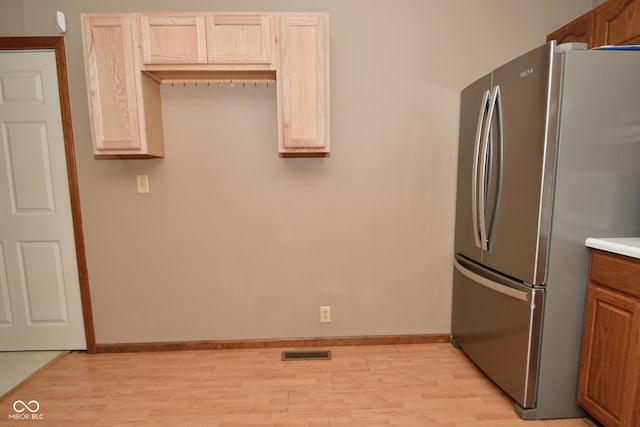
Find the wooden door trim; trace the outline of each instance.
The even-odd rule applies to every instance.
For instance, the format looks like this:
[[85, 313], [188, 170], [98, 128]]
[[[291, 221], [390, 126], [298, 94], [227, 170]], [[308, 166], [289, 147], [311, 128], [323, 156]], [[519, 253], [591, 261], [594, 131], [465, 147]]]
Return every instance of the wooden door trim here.
[[96, 344], [89, 284], [79, 193], [72, 126], [64, 38], [60, 36], [52, 36], [48, 37], [0, 37], [0, 50], [22, 50], [53, 49], [55, 52], [59, 91], [62, 125], [68, 177], [72, 216], [81, 299], [87, 349], [87, 353], [96, 353]]

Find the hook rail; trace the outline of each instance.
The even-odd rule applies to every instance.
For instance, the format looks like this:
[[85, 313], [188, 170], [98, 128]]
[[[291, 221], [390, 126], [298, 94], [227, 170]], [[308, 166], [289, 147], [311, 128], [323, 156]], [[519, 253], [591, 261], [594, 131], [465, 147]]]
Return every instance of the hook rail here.
[[276, 85], [276, 80], [270, 80], [244, 79], [240, 80], [232, 79], [208, 79], [204, 80], [200, 79], [173, 79], [169, 80], [164, 80], [159, 83], [163, 85], [169, 85], [172, 87], [180, 86], [185, 87], [189, 86], [200, 87], [206, 86], [207, 87], [216, 86], [221, 87], [225, 86], [232, 87], [240, 87], [244, 88], [249, 87], [265, 86], [268, 87]]

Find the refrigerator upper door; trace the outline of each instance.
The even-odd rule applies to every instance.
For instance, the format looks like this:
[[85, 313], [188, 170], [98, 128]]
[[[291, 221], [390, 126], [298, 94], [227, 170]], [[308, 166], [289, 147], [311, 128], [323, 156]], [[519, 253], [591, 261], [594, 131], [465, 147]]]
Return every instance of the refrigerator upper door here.
[[491, 74], [488, 74], [462, 90], [461, 101], [457, 192], [456, 219], [455, 252], [461, 254], [480, 263], [482, 255], [479, 226], [480, 216], [478, 193], [479, 156], [485, 121], [490, 105]]
[[529, 284], [537, 285], [545, 283], [546, 261], [550, 228], [553, 180], [555, 164], [557, 121], [557, 101], [559, 89], [559, 75], [553, 61], [561, 61], [553, 52], [554, 44], [549, 43], [509, 62], [493, 72], [493, 87], [498, 89], [499, 103], [493, 122], [487, 158], [487, 182], [485, 220], [488, 250], [483, 253], [482, 264], [490, 268]]

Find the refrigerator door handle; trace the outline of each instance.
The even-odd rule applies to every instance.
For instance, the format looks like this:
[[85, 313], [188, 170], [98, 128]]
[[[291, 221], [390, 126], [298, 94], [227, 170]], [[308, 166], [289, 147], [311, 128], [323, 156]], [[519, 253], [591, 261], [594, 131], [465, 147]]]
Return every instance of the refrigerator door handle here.
[[478, 248], [482, 248], [481, 238], [479, 228], [478, 220], [479, 216], [478, 201], [478, 179], [481, 144], [487, 111], [490, 98], [490, 90], [486, 90], [484, 93], [480, 109], [477, 125], [475, 142], [473, 166], [472, 177], [472, 221], [475, 243]]
[[486, 207], [487, 199], [486, 188], [489, 177], [487, 173], [488, 165], [488, 151], [490, 147], [489, 140], [491, 135], [493, 116], [496, 109], [496, 98], [500, 91], [499, 86], [495, 85], [491, 94], [491, 104], [484, 124], [483, 137], [480, 153], [480, 159], [483, 163], [479, 169], [478, 187], [479, 221], [479, 226], [481, 245], [482, 251], [489, 251], [488, 245], [486, 221]]
[[499, 85], [494, 88], [493, 97], [497, 120], [497, 130], [496, 128], [498, 143], [497, 149], [498, 169], [496, 175], [496, 184], [495, 191], [496, 195], [494, 199], [491, 219], [489, 224], [489, 228], [487, 234], [487, 248], [488, 248], [494, 228], [496, 217], [502, 194], [502, 180], [504, 164], [504, 160], [503, 121], [503, 117], [501, 89]]
[[454, 267], [462, 274], [476, 283], [499, 293], [519, 300], [526, 301], [530, 301], [529, 293], [492, 281], [464, 267], [458, 260], [454, 260]]

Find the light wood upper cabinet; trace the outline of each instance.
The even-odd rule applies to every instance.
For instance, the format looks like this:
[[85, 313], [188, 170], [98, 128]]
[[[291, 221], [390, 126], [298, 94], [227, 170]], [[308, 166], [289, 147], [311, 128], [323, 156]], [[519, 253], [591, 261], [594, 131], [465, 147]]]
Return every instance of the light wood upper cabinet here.
[[139, 157], [160, 157], [164, 155], [159, 90], [157, 83], [140, 72], [140, 62], [137, 52], [138, 39], [135, 16], [130, 14], [82, 15], [84, 53], [90, 117], [95, 154], [134, 156]]
[[185, 15], [177, 15], [141, 14], [141, 24], [143, 60], [144, 64], [194, 64], [207, 62], [205, 28], [205, 16]]
[[284, 155], [323, 155], [329, 152], [329, 35], [329, 18], [327, 14], [277, 14], [279, 66], [278, 76], [279, 132], [280, 152]]
[[284, 156], [326, 156], [329, 152], [329, 88], [329, 15], [324, 13], [203, 12], [199, 13], [82, 14], [85, 61], [95, 154], [143, 157], [164, 156], [159, 83], [194, 82], [261, 80], [277, 80], [278, 136], [279, 151]]
[[[194, 64], [227, 66], [232, 65], [257, 65], [251, 69], [275, 69], [273, 58], [275, 39], [273, 32], [273, 13], [230, 13], [208, 13], [194, 14], [174, 13], [170, 14], [144, 13], [140, 17], [143, 57], [143, 64], [148, 65], [159, 65], [166, 64], [179, 65]], [[220, 69], [220, 67], [201, 67], [210, 70]]]
[[272, 31], [273, 25], [273, 14], [227, 14], [217, 13], [206, 16], [206, 31], [208, 62], [219, 64], [272, 64], [273, 45], [275, 41]]

